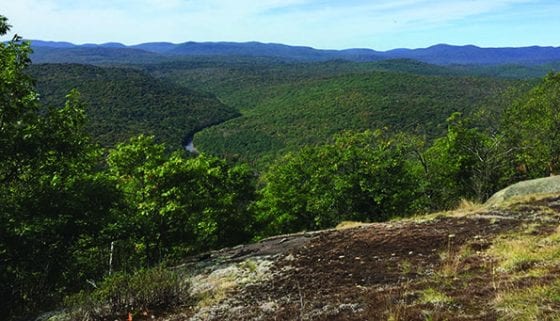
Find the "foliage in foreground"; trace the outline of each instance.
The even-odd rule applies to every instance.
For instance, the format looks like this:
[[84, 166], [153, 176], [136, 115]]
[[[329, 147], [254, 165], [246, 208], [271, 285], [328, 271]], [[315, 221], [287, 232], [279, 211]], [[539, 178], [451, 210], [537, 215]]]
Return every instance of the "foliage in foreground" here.
[[503, 131], [508, 140], [508, 145], [514, 147], [513, 162], [520, 170], [520, 178], [535, 178], [560, 173], [560, 127], [560, 73], [556, 74], [551, 73], [546, 76], [544, 80], [523, 97], [517, 100], [511, 107], [507, 109], [503, 118]]
[[203, 155], [187, 158], [181, 150], [167, 156], [165, 145], [155, 143], [153, 136], [139, 136], [119, 145], [109, 153], [107, 160], [110, 174], [116, 178], [118, 189], [123, 192], [125, 206], [121, 211], [118, 223], [122, 242], [134, 245], [138, 261], [150, 265], [164, 260], [179, 259], [186, 255], [214, 248], [237, 244], [245, 242], [251, 238], [252, 215], [248, 208], [254, 197], [254, 179], [252, 171], [245, 165], [229, 165], [223, 160]]
[[[85, 109], [77, 92], [72, 91], [63, 107], [45, 107], [40, 103], [32, 81], [25, 72], [29, 64], [30, 46], [15, 36], [12, 41], [0, 44], [0, 282], [0, 314], [10, 320], [25, 319], [44, 309], [50, 309], [59, 304], [64, 296], [88, 287], [90, 282], [102, 279], [110, 271], [131, 271], [203, 250], [247, 241], [252, 219], [247, 205], [253, 197], [253, 174], [246, 166], [232, 166], [224, 161], [204, 156], [190, 158], [183, 152], [168, 154], [165, 147], [155, 143], [153, 137], [141, 136], [119, 146], [107, 154], [94, 144], [86, 131]], [[0, 30], [2, 34], [9, 30], [5, 19], [0, 19]]]
[[[67, 96], [66, 104], [61, 108], [41, 108], [31, 79], [23, 73], [29, 62], [29, 44], [22, 43], [17, 36], [7, 43], [0, 43], [0, 250], [0, 302], [0, 316], [22, 315], [58, 301], [62, 292], [75, 290], [83, 274], [81, 259], [90, 247], [104, 237], [99, 233], [112, 217], [108, 209], [115, 206], [119, 195], [109, 178], [96, 170], [101, 154], [94, 147], [84, 130], [85, 118], [78, 94], [74, 92]], [[0, 20], [0, 31], [7, 31], [4, 21]]]
[[433, 205], [431, 209], [453, 208], [461, 198], [483, 202], [494, 193], [508, 184], [513, 171], [510, 166], [511, 148], [506, 145], [504, 136], [497, 132], [475, 126], [475, 117], [464, 117], [459, 113], [454, 113], [447, 119], [448, 127], [446, 135], [438, 138], [434, 142], [421, 156], [426, 169], [427, 179], [429, 183], [428, 195]]
[[343, 220], [364, 221], [383, 221], [395, 215], [406, 215], [417, 211], [423, 207], [423, 192], [424, 182], [419, 164], [411, 159], [414, 145], [406, 141], [411, 137], [399, 136], [390, 137], [380, 131], [367, 131], [362, 133], [347, 132], [336, 137], [334, 143], [313, 147], [306, 147], [297, 153], [291, 153], [278, 160], [263, 177], [265, 184], [260, 191], [261, 197], [257, 204], [259, 219], [264, 226], [267, 234], [292, 232], [304, 229], [311, 230], [333, 227]]
[[91, 321], [126, 316], [128, 312], [134, 315], [160, 308], [170, 309], [190, 302], [189, 285], [184, 276], [177, 272], [161, 267], [157, 267], [149, 269], [141, 269], [131, 274], [121, 273], [115, 273], [105, 278], [97, 288], [89, 292], [83, 291], [66, 299], [65, 304], [68, 312], [63, 316], [69, 320]]

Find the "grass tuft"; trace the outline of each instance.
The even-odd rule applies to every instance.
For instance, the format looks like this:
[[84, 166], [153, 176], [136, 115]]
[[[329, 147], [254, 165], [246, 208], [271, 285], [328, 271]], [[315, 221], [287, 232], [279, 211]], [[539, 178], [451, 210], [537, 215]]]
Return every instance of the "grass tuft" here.
[[560, 320], [558, 313], [558, 309], [560, 306], [560, 280], [558, 280], [548, 285], [539, 285], [521, 289], [511, 289], [498, 294], [495, 301], [496, 310], [499, 312], [500, 316], [498, 320], [515, 320], [522, 321], [545, 320]]
[[528, 271], [534, 267], [538, 268], [544, 265], [551, 266], [560, 264], [560, 227], [550, 235], [533, 235], [535, 227], [530, 224], [525, 231], [511, 234], [496, 240], [488, 253], [500, 260], [499, 269], [505, 272]]
[[487, 253], [497, 258], [499, 263], [498, 272], [503, 275], [507, 273], [514, 274], [515, 279], [519, 281], [497, 289], [494, 305], [499, 314], [499, 320], [517, 320], [521, 321], [544, 320], [553, 320], [560, 321], [560, 316], [558, 312], [560, 308], [560, 279], [547, 280], [542, 279], [560, 266], [560, 227], [548, 235], [536, 234], [537, 228], [533, 225], [528, 225], [525, 230], [505, 236], [496, 241]]
[[450, 297], [443, 293], [437, 290], [432, 288], [428, 288], [428, 289], [422, 291], [421, 293], [420, 302], [424, 304], [431, 304], [436, 306], [440, 306], [448, 304], [453, 302], [453, 301]]
[[369, 225], [370, 225], [370, 223], [366, 223], [354, 221], [341, 221], [335, 228], [335, 229], [340, 230], [353, 228], [366, 226]]
[[455, 211], [464, 212], [469, 212], [478, 211], [485, 207], [484, 206], [484, 205], [480, 203], [465, 199], [461, 199]]

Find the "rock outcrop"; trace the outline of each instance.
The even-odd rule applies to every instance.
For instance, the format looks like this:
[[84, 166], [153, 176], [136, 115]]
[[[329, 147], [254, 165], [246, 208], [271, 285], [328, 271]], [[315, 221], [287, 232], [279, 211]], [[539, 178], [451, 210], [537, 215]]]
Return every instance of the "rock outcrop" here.
[[497, 206], [515, 198], [530, 195], [547, 194], [560, 193], [560, 176], [551, 176], [548, 177], [524, 181], [519, 182], [503, 189], [494, 194], [485, 204], [488, 206]]

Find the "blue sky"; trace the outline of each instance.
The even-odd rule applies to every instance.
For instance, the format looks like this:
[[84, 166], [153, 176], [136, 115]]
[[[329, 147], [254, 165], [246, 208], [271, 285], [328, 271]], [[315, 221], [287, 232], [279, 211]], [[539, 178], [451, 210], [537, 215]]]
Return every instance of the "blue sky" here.
[[560, 46], [560, 0], [554, 0], [363, 0], [111, 0], [0, 0], [0, 14], [8, 17], [13, 31], [28, 39], [67, 41], [80, 44], [88, 43], [120, 42], [130, 45], [144, 42], [163, 41], [178, 43], [189, 41], [258, 41], [310, 46], [323, 49], [368, 48], [383, 50], [398, 48], [418, 48], [440, 43], [460, 45], [472, 44], [484, 47], [525, 46], [533, 45]]

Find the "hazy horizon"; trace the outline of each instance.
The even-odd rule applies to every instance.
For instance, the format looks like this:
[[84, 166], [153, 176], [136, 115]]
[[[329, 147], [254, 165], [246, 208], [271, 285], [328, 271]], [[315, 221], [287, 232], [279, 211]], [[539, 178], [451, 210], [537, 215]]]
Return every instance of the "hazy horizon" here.
[[112, 41], [101, 43], [94, 43], [90, 42], [80, 43], [76, 43], [65, 41], [38, 39], [28, 39], [24, 38], [25, 41], [39, 41], [57, 43], [69, 43], [76, 46], [101, 46], [113, 44], [118, 45], [122, 45], [128, 47], [133, 47], [135, 46], [153, 43], [163, 43], [175, 45], [180, 45], [188, 43], [196, 43], [200, 44], [205, 43], [231, 43], [240, 44], [259, 43], [267, 45], [283, 45], [293, 47], [306, 47], [318, 50], [372, 50], [382, 52], [403, 49], [425, 49], [437, 46], [450, 46], [457, 47], [474, 46], [483, 49], [497, 49], [520, 48], [536, 47], [547, 48], [547, 47], [554, 48], [560, 48], [560, 46], [551, 46], [531, 45], [515, 47], [490, 47], [478, 46], [471, 44], [462, 44], [460, 45], [444, 43], [440, 43], [429, 45], [425, 47], [404, 47], [392, 48], [381, 50], [374, 48], [359, 47], [334, 49], [330, 48], [319, 48], [303, 45], [295, 45], [283, 43], [264, 42], [256, 41], [244, 41], [240, 42], [230, 41], [192, 41], [176, 42], [154, 41], [142, 43], [126, 44], [116, 41]]
[[118, 42], [129, 46], [149, 42], [248, 42], [277, 43], [295, 46], [305, 46], [320, 49], [341, 49], [364, 48], [382, 51], [401, 48], [426, 48], [437, 44], [470, 45], [486, 48], [541, 46], [560, 47], [555, 31], [560, 31], [560, 20], [556, 17], [560, 9], [560, 2], [549, 0], [497, 0], [491, 1], [469, 0], [409, 0], [393, 1], [383, 0], [374, 2], [363, 0], [332, 1], [316, 0], [262, 0], [257, 3], [247, 0], [138, 0], [101, 0], [93, 2], [85, 0], [20, 0], [16, 1], [0, 0], [2, 7], [0, 14], [8, 18], [14, 32], [28, 39], [70, 42], [76, 44]]

